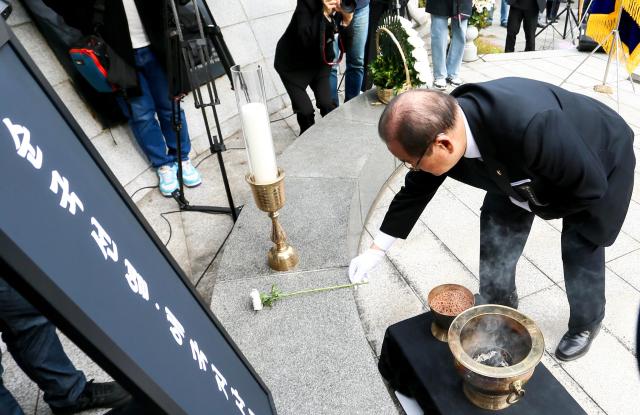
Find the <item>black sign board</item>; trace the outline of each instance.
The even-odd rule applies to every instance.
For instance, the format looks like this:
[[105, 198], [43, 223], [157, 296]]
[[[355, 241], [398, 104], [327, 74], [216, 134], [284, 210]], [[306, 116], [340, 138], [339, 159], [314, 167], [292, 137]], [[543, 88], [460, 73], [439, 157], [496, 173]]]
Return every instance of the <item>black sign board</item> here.
[[257, 415], [276, 413], [270, 393], [148, 225], [71, 116], [5, 24], [0, 20], [0, 236], [0, 274], [46, 314], [93, 359], [138, 396], [153, 403], [167, 414], [234, 414]]

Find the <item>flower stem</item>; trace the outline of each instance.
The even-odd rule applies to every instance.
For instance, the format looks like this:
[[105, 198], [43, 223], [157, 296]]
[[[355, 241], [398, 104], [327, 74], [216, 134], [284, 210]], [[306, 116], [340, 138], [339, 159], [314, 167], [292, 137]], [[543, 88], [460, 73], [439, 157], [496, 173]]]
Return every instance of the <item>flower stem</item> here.
[[369, 282], [359, 282], [361, 283], [348, 284], [332, 286], [319, 288], [310, 289], [293, 292], [280, 294], [279, 297], [287, 297], [302, 294], [327, 291], [344, 288], [348, 288], [360, 285], [366, 284]]

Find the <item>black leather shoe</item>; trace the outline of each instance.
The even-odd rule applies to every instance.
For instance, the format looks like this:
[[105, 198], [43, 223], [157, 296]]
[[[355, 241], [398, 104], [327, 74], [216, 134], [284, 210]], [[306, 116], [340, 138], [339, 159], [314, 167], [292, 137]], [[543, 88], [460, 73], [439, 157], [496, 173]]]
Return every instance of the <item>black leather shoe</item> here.
[[571, 361], [579, 358], [587, 353], [593, 341], [599, 332], [600, 328], [600, 324], [591, 330], [586, 330], [578, 333], [572, 334], [568, 332], [564, 335], [559, 343], [555, 352], [555, 356], [560, 360], [565, 361]]
[[57, 415], [62, 414], [73, 414], [95, 408], [115, 408], [128, 402], [132, 397], [122, 387], [115, 382], [95, 383], [91, 380], [86, 384], [85, 388], [78, 398], [75, 404], [67, 407], [51, 407], [52, 412]]

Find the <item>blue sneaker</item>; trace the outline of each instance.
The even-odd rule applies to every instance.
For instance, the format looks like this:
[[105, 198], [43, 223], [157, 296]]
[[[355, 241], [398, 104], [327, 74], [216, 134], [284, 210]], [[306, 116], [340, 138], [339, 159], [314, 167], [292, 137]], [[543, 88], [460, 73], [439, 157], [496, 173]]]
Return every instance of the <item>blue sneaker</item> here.
[[173, 191], [179, 188], [178, 187], [177, 174], [172, 165], [164, 165], [156, 169], [159, 180], [159, 189], [163, 196], [170, 197]]
[[[201, 184], [202, 182], [201, 176], [197, 170], [192, 164], [190, 160], [183, 160], [182, 163], [182, 176], [184, 185], [188, 187], [195, 187]], [[173, 168], [177, 175], [178, 167], [177, 162], [173, 164]]]

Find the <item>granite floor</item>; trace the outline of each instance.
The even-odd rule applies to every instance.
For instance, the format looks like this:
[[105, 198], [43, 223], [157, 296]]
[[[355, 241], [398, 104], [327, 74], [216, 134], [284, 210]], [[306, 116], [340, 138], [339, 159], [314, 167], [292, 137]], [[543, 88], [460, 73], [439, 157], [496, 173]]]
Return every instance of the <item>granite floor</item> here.
[[[640, 173], [636, 170], [636, 185], [628, 216], [619, 239], [607, 252], [607, 290], [608, 308], [604, 328], [589, 354], [576, 362], [562, 363], [554, 358], [552, 352], [565, 329], [568, 310], [562, 279], [559, 249], [560, 222], [536, 220], [518, 270], [518, 286], [522, 301], [521, 309], [539, 323], [545, 336], [547, 347], [543, 362], [572, 394], [589, 414], [632, 415], [640, 405], [640, 379], [635, 361], [636, 347], [633, 339], [640, 298], [640, 279], [637, 274], [640, 262]], [[473, 289], [477, 288], [479, 209], [483, 195], [481, 191], [447, 180], [409, 238], [395, 246], [372, 278], [370, 286], [357, 289], [355, 296], [361, 321], [373, 350], [379, 353], [383, 333], [387, 326], [425, 310], [425, 296], [431, 287], [444, 282], [459, 282]], [[200, 277], [216, 266], [215, 256], [233, 227], [229, 217], [187, 212], [173, 213], [177, 208], [172, 200], [162, 198], [155, 189], [147, 189], [133, 195], [137, 188], [127, 189], [162, 241], [168, 241], [168, 248], [208, 302], [215, 281]], [[519, 76], [543, 80], [559, 84], [586, 56], [570, 49], [519, 54], [485, 56], [475, 62], [463, 64], [461, 76], [469, 83], [507, 76]], [[22, 405], [26, 414], [50, 414], [38, 388], [25, 377], [2, 345], [3, 380]], [[201, 187], [188, 190], [187, 196], [192, 203], [222, 205], [226, 203], [216, 159], [205, 154], [196, 160], [205, 180]], [[605, 64], [604, 55], [596, 55], [583, 64], [565, 84], [566, 88], [586, 94], [617, 108], [616, 95], [608, 96], [595, 93], [592, 86], [602, 80]], [[243, 178], [246, 168], [242, 141], [237, 135], [229, 138], [225, 160], [236, 204], [253, 203]], [[632, 126], [636, 134], [640, 134], [640, 101], [629, 83], [622, 80], [619, 86], [620, 112]], [[376, 209], [372, 211], [367, 226], [370, 233], [375, 231], [389, 202], [401, 185], [403, 174], [400, 170], [382, 190]], [[272, 123], [277, 149], [282, 152], [295, 138], [298, 132], [294, 116]], [[91, 377], [101, 380], [109, 378], [72, 344], [63, 337], [65, 347], [74, 362]], [[454, 220], [432, 220], [432, 214], [445, 209]], [[154, 175], [147, 175], [136, 182], [141, 186], [157, 184]], [[290, 108], [271, 116], [275, 120], [291, 115]], [[370, 235], [364, 235], [362, 248], [370, 244]], [[640, 157], [640, 143], [636, 142], [634, 150]], [[616, 72], [614, 66], [611, 76], [612, 81]]]

